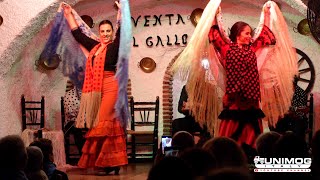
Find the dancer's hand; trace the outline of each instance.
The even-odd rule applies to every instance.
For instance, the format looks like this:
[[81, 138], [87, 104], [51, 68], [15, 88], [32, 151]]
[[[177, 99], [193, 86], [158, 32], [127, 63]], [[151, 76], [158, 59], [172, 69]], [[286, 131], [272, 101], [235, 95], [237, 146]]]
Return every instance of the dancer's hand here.
[[117, 22], [120, 23], [121, 17], [121, 3], [120, 5], [119, 1], [115, 1], [115, 5], [117, 6], [118, 10], [117, 18]]
[[270, 22], [271, 24], [270, 19], [270, 13], [271, 3], [273, 2], [269, 1], [266, 3], [265, 4], [263, 8], [264, 16], [264, 25], [267, 25], [265, 26], [270, 27]]
[[64, 16], [66, 19], [68, 23], [71, 30], [78, 28], [78, 25], [75, 19], [73, 14], [72, 13], [72, 8], [69, 4], [62, 2], [64, 3], [61, 3], [60, 7], [61, 5], [61, 7], [64, 11]]
[[271, 4], [272, 3], [268, 1], [264, 7], [264, 12], [265, 14], [269, 14], [270, 12]]
[[221, 6], [219, 6], [216, 12], [216, 15], [221, 13]]
[[119, 1], [115, 1], [115, 4], [119, 11], [120, 8], [121, 10], [121, 5]]
[[61, 6], [64, 11], [65, 16], [66, 15], [70, 15], [72, 12], [72, 7], [68, 4], [63, 2], [62, 4], [61, 2]]

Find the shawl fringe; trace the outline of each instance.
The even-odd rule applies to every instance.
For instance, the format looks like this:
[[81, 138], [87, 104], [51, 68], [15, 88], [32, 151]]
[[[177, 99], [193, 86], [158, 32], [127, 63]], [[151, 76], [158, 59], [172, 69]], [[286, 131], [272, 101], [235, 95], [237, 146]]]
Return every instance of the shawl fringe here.
[[76, 127], [79, 128], [92, 128], [96, 126], [99, 120], [99, 115], [98, 117], [101, 101], [101, 92], [91, 92], [87, 93], [83, 93], [81, 99], [79, 113], [76, 122]]
[[[270, 6], [270, 30], [274, 33], [277, 42], [265, 56], [264, 61], [259, 71], [260, 77], [261, 99], [262, 109], [266, 115], [265, 121], [266, 119], [269, 123], [269, 125], [275, 126], [279, 119], [285, 115], [288, 111], [291, 105], [291, 101], [293, 97], [294, 91], [293, 83], [294, 81], [294, 76], [298, 74], [298, 61], [295, 50], [290, 36], [287, 27], [288, 27], [282, 14], [278, 6], [273, 1], [269, 1], [263, 6], [266, 6], [268, 2]], [[261, 59], [261, 54], [257, 53], [258, 60]]]
[[[222, 106], [222, 101], [219, 94], [219, 89], [217, 79], [224, 81], [220, 73], [223, 69], [219, 62], [218, 57], [211, 51], [208, 38], [209, 31], [212, 25], [212, 23], [215, 17], [214, 15], [219, 7], [221, 0], [217, 0], [213, 1], [209, 1], [201, 17], [187, 46], [172, 65], [171, 70], [174, 74], [178, 74], [178, 77], [184, 81], [187, 79], [186, 88], [189, 97], [188, 101], [191, 106], [190, 110], [192, 115], [202, 128], [205, 124], [212, 135], [213, 131], [218, 133], [217, 118]], [[204, 69], [201, 64], [202, 58], [206, 58], [210, 60], [210, 69]]]

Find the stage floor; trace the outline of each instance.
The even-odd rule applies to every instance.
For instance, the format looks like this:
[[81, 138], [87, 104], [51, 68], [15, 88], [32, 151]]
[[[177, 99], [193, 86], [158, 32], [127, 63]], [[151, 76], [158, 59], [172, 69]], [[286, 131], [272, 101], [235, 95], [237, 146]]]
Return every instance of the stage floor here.
[[114, 172], [110, 173], [110, 175], [100, 176], [102, 175], [96, 175], [94, 171], [90, 169], [88, 170], [84, 170], [76, 168], [73, 168], [66, 171], [70, 180], [140, 180], [147, 179], [148, 173], [150, 169], [152, 166], [152, 162], [140, 162], [138, 163], [130, 163], [126, 166], [122, 167], [120, 171], [120, 175], [113, 175]]

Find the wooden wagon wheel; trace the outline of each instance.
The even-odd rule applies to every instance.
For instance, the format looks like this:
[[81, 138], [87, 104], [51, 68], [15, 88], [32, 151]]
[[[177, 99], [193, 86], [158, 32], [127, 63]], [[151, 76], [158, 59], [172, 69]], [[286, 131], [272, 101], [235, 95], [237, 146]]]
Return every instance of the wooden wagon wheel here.
[[310, 58], [302, 51], [296, 48], [296, 51], [298, 55], [298, 64], [299, 74], [297, 78], [296, 76], [296, 80], [299, 86], [304, 89], [307, 94], [310, 93], [315, 81], [315, 69], [313, 64]]

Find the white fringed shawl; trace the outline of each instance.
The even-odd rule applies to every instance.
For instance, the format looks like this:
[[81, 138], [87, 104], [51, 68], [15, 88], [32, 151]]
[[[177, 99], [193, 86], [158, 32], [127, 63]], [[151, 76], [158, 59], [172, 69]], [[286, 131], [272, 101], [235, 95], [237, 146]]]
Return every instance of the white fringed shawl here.
[[[268, 48], [269, 52], [263, 49], [257, 54], [258, 60], [258, 68], [260, 77], [261, 101], [261, 108], [266, 115], [265, 119], [270, 123], [268, 124], [275, 126], [279, 118], [284, 116], [284, 115], [289, 109], [294, 92], [293, 82], [294, 80], [294, 76], [298, 74], [298, 61], [296, 53], [290, 36], [287, 27], [285, 20], [277, 4], [269, 0], [264, 6], [266, 6], [268, 2], [271, 6], [270, 11], [270, 29], [274, 34], [276, 38], [276, 46]], [[263, 20], [264, 15], [262, 12], [260, 24]]]
[[[177, 73], [183, 80], [187, 79], [186, 89], [189, 97], [188, 101], [190, 105], [191, 109], [190, 108], [191, 113], [199, 123], [201, 126], [206, 125], [209, 130], [213, 130], [219, 113], [221, 109], [218, 94], [217, 78], [221, 76], [224, 77], [219, 69], [223, 69], [219, 62], [216, 54], [209, 45], [208, 36], [212, 24], [215, 17], [214, 15], [219, 7], [221, 0], [212, 0], [207, 5], [203, 12], [201, 17], [187, 46], [176, 60], [171, 69], [173, 73]], [[211, 79], [205, 78], [206, 70], [200, 65], [204, 54], [208, 54], [210, 63], [210, 69], [212, 74], [213, 72], [214, 79], [210, 78]]]

